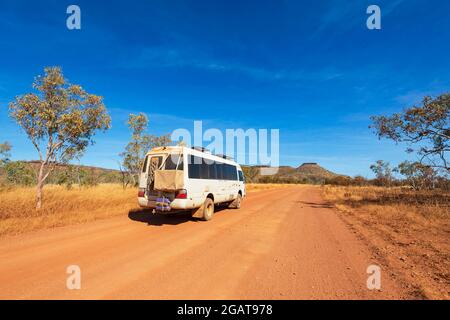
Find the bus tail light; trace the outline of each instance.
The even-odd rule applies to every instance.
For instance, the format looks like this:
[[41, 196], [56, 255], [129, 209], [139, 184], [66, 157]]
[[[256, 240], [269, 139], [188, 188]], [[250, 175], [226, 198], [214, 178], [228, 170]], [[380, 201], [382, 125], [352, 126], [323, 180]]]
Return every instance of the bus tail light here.
[[138, 193], [138, 197], [144, 197], [145, 195], [145, 188], [139, 188]]
[[178, 199], [187, 199], [187, 191], [184, 189], [177, 191], [176, 196], [175, 198]]

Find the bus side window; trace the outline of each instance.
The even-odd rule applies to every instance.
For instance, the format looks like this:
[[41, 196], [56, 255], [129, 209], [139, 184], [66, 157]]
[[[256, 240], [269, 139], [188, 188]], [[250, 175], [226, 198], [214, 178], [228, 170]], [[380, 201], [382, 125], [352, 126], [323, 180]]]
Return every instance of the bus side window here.
[[228, 164], [224, 164], [225, 168], [225, 179], [228, 180], [232, 180], [236, 181], [237, 179], [237, 170], [236, 166]]
[[244, 179], [243, 172], [239, 170], [238, 173], [239, 177], [239, 181], [242, 181], [243, 183]]
[[189, 178], [198, 179], [200, 179], [201, 167], [201, 158], [192, 155], [189, 157], [188, 170], [188, 174]]
[[[227, 164], [227, 180], [236, 180], [234, 179], [233, 178], [233, 169], [235, 172], [235, 167], [231, 165]], [[236, 172], [235, 175], [236, 177]]]
[[224, 172], [224, 164], [219, 162], [218, 162], [215, 164], [216, 168], [217, 179], [219, 180], [223, 180], [225, 179]]
[[200, 166], [200, 178], [203, 179], [209, 179], [209, 166], [207, 162], [206, 162], [204, 158], [202, 158], [202, 162]]
[[209, 173], [209, 179], [217, 179], [217, 170], [216, 172], [217, 167], [215, 162], [209, 162], [208, 160], [207, 165]]

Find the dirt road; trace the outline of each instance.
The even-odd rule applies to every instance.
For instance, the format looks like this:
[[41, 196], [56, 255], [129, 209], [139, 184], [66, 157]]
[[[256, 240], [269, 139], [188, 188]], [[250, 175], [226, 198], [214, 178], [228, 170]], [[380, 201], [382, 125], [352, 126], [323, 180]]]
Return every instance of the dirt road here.
[[[187, 216], [153, 216], [147, 213], [134, 213], [127, 216], [0, 239], [0, 298], [26, 299], [33, 298], [71, 299], [125, 298], [162, 299], [166, 298], [199, 299], [371, 299], [404, 298], [402, 291], [381, 265], [382, 291], [367, 290], [367, 266], [377, 263], [370, 251], [346, 226], [332, 209], [321, 200], [319, 188], [297, 186], [253, 192], [245, 199], [240, 210], [220, 210], [210, 222], [193, 221]], [[66, 289], [66, 267], [77, 264], [81, 269], [81, 290]]]

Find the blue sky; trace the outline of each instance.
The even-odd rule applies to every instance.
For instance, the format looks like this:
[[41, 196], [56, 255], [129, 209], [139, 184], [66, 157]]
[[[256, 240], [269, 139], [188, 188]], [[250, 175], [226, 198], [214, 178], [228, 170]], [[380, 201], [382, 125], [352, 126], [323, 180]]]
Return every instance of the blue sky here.
[[[394, 112], [418, 102], [425, 94], [436, 95], [450, 89], [450, 18], [450, 1], [393, 0], [389, 1], [169, 1], [42, 1], [36, 2], [3, 0], [0, 5], [0, 140], [13, 143], [13, 159], [37, 159], [37, 154], [20, 129], [7, 116], [7, 105], [14, 97], [31, 91], [31, 84], [35, 76], [42, 73], [44, 66], [60, 65], [70, 82], [81, 84], [87, 91], [104, 96], [114, 126], [108, 133], [95, 136], [96, 144], [89, 148], [81, 163], [116, 168], [119, 155], [130, 136], [125, 124], [129, 112], [146, 112], [150, 119], [149, 132], [153, 134], [169, 133], [176, 128], [193, 129], [193, 120], [203, 120], [203, 128], [280, 128], [280, 163], [286, 165], [297, 166], [303, 162], [317, 162], [328, 169], [345, 174], [371, 176], [369, 165], [380, 158], [395, 164], [407, 158], [403, 148], [387, 141], [379, 141], [368, 128], [370, 115]], [[366, 7], [371, 4], [380, 5], [382, 15], [382, 30], [366, 29]], [[66, 27], [66, 7], [75, 3], [81, 7], [82, 29], [70, 31]]]

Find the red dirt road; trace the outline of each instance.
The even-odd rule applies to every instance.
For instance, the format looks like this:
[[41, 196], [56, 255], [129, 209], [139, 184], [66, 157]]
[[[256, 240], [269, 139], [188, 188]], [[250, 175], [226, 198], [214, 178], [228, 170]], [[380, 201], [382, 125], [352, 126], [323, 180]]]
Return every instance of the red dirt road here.
[[[153, 216], [147, 213], [136, 213], [121, 217], [0, 239], [0, 299], [100, 299], [104, 298], [145, 299], [374, 299], [406, 298], [401, 289], [382, 267], [382, 291], [367, 290], [367, 266], [378, 263], [367, 247], [348, 229], [335, 212], [321, 200], [319, 188], [305, 186], [294, 186], [284, 188], [253, 192], [244, 201], [241, 210], [220, 210], [210, 222], [193, 221], [187, 216]], [[66, 267], [77, 264], [81, 269], [81, 290], [66, 289]]]

